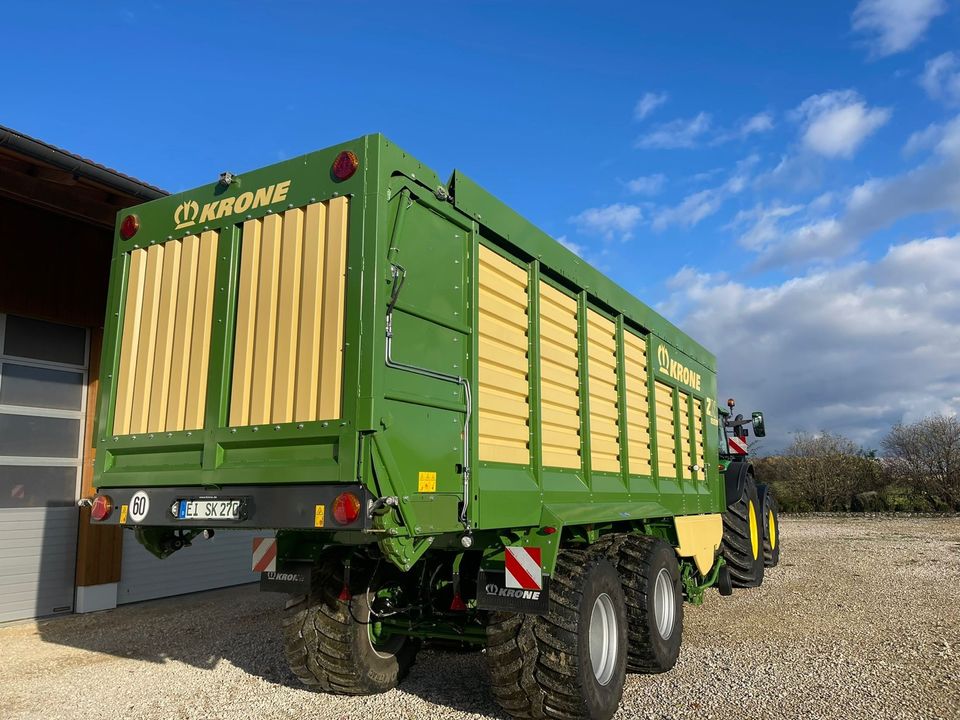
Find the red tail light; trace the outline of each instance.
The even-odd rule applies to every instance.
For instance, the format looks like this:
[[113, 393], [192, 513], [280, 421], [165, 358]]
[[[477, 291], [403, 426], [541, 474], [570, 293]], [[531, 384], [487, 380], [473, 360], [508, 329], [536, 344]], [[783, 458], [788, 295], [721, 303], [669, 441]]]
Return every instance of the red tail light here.
[[346, 525], [355, 522], [359, 516], [361, 505], [360, 501], [354, 493], [345, 492], [338, 495], [333, 503], [333, 514], [336, 522], [342, 525]]
[[111, 498], [106, 495], [97, 495], [92, 502], [91, 511], [91, 516], [94, 521], [102, 521], [107, 519], [111, 514], [113, 507]]
[[356, 171], [359, 166], [359, 160], [356, 154], [351, 151], [344, 151], [339, 153], [334, 162], [332, 168], [333, 176], [339, 181], [343, 181], [350, 178]]
[[131, 214], [124, 217], [121, 223], [120, 230], [121, 237], [126, 240], [130, 239], [139, 231], [140, 223], [138, 216], [134, 214]]

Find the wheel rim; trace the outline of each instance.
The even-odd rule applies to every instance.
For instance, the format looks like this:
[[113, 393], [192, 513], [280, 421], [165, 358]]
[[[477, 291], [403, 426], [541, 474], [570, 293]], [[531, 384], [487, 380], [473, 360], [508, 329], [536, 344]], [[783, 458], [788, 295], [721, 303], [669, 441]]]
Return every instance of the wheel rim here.
[[617, 619], [612, 599], [605, 593], [601, 593], [596, 599], [591, 613], [589, 633], [589, 645], [591, 662], [595, 677], [600, 685], [606, 685], [612, 677], [615, 669], [618, 650], [618, 636]]
[[368, 616], [367, 629], [367, 637], [374, 654], [381, 658], [390, 658], [397, 654], [403, 644], [404, 640], [404, 636], [394, 635], [384, 633], [380, 622], [374, 620]]
[[656, 577], [654, 589], [654, 617], [658, 632], [663, 639], [667, 639], [671, 636], [674, 629], [676, 614], [676, 604], [674, 594], [674, 583], [667, 568], [662, 568]]
[[759, 545], [759, 537], [757, 521], [757, 514], [752, 499], [748, 504], [750, 540], [754, 560], [758, 559]]
[[771, 551], [776, 548], [777, 538], [777, 533], [775, 517], [773, 512], [771, 509], [768, 513], [768, 522]]

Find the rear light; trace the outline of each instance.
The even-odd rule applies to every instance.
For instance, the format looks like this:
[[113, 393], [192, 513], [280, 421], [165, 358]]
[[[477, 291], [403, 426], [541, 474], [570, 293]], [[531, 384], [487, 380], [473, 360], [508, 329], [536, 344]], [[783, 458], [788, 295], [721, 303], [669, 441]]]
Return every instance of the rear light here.
[[139, 231], [140, 223], [138, 216], [134, 214], [131, 214], [124, 217], [121, 223], [120, 230], [121, 237], [125, 240], [129, 240]]
[[333, 503], [333, 514], [335, 519], [338, 524], [345, 525], [352, 523], [359, 517], [361, 505], [360, 501], [354, 493], [347, 492], [343, 492], [336, 497]]
[[339, 181], [343, 181], [348, 179], [355, 173], [359, 166], [359, 160], [356, 154], [351, 151], [344, 151], [339, 153], [334, 162], [332, 168], [332, 173], [335, 179]]
[[111, 498], [106, 495], [97, 495], [94, 499], [91, 506], [91, 516], [94, 521], [102, 521], [107, 519], [111, 514], [113, 507]]

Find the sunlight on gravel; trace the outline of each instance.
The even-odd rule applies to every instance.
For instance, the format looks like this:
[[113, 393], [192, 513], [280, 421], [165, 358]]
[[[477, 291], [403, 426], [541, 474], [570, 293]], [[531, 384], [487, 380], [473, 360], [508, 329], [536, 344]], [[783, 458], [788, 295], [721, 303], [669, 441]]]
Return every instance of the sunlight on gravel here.
[[[704, 607], [686, 609], [683, 651], [676, 669], [661, 676], [628, 676], [619, 718], [826, 719], [858, 720], [960, 718], [960, 519], [818, 518], [783, 518], [781, 566], [769, 572], [762, 587], [723, 598], [711, 590]], [[15, 720], [115, 718], [152, 720], [230, 718], [391, 719], [502, 718], [487, 693], [482, 653], [425, 650], [401, 688], [379, 696], [356, 698], [326, 696], [302, 689], [286, 668], [277, 627], [282, 598], [244, 587], [124, 607], [115, 611], [0, 627], [0, 659], [6, 672], [0, 687], [0, 719]]]

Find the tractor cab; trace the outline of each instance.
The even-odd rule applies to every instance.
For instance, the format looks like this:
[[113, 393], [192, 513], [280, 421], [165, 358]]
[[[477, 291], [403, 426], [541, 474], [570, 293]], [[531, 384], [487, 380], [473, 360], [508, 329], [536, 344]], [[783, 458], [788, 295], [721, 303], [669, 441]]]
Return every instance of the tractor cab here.
[[765, 436], [765, 427], [763, 413], [759, 411], [754, 411], [749, 419], [738, 413], [734, 417], [735, 400], [731, 397], [727, 402], [727, 409], [719, 408], [719, 452], [721, 459], [732, 460], [744, 457], [748, 454], [749, 450], [748, 444], [749, 426], [752, 426], [754, 436], [760, 438]]

